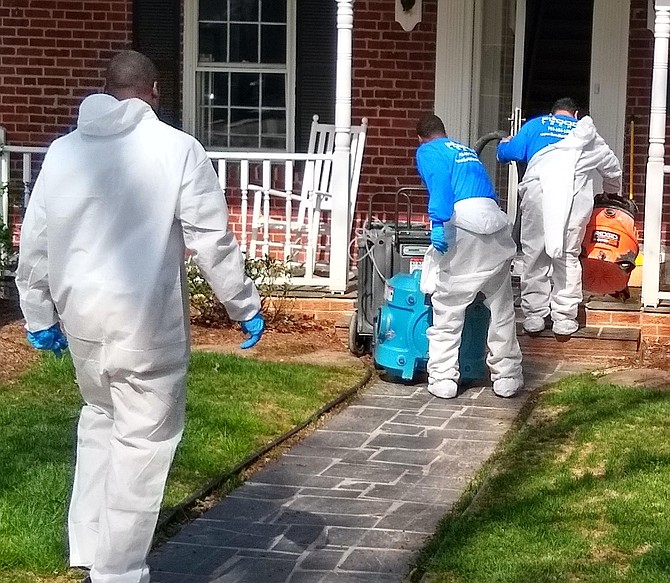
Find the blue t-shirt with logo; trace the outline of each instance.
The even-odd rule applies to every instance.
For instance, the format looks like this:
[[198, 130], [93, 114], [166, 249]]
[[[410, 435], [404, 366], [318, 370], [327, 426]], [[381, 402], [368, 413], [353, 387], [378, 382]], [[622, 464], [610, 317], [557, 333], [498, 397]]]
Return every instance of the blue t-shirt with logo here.
[[574, 117], [563, 115], [544, 115], [530, 120], [522, 126], [519, 132], [509, 142], [500, 142], [497, 149], [497, 158], [499, 162], [504, 163], [514, 161], [528, 163], [536, 153], [547, 146], [563, 139], [577, 124], [578, 120]]
[[455, 201], [480, 197], [498, 199], [485, 168], [474, 150], [449, 138], [434, 139], [419, 146], [416, 153], [416, 158], [418, 171], [429, 193], [428, 212], [431, 222], [442, 223], [448, 221], [452, 216]]

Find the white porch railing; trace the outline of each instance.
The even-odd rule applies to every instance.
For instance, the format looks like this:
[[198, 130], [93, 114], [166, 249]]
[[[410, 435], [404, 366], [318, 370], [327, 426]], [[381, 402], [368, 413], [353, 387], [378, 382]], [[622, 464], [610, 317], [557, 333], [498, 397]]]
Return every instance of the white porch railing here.
[[13, 210], [10, 204], [10, 189], [20, 187], [21, 191], [21, 199], [13, 202], [24, 208], [27, 203], [34, 178], [34, 156], [42, 157], [48, 148], [44, 147], [12, 146], [5, 143], [5, 129], [0, 126], [0, 188], [1, 192], [0, 219], [6, 225], [10, 226], [10, 216]]
[[[272, 255], [283, 261], [288, 261], [300, 269], [300, 274], [291, 277], [291, 284], [300, 286], [326, 288], [332, 291], [339, 291], [333, 281], [330, 268], [316, 274], [316, 257], [319, 251], [318, 241], [309, 236], [314, 228], [311, 224], [311, 215], [303, 216], [305, 210], [299, 200], [302, 192], [316, 190], [316, 184], [304, 188], [303, 180], [314, 180], [319, 177], [313, 173], [304, 173], [305, 165], [311, 162], [333, 163], [334, 154], [238, 152], [207, 152], [217, 168], [220, 185], [230, 208], [239, 209], [239, 237], [241, 248], [247, 257], [256, 258]], [[278, 199], [269, 195], [271, 191], [281, 191], [284, 195], [281, 199], [284, 208], [274, 208], [282, 218], [283, 228], [274, 237], [266, 223], [259, 225], [257, 216], [270, 217], [269, 206]], [[331, 222], [324, 225], [329, 244], [324, 257], [332, 259], [333, 245], [339, 243], [333, 241], [332, 233], [336, 231], [340, 217], [334, 213]], [[338, 242], [343, 246], [345, 258], [349, 239]], [[334, 201], [347, 200], [346, 192], [344, 197], [333, 196]], [[261, 205], [265, 208], [260, 213], [258, 208], [254, 209], [254, 205]], [[344, 227], [348, 233], [350, 227], [347, 223]]]
[[661, 300], [670, 300], [670, 292], [661, 291], [660, 270], [662, 252], [662, 223], [664, 188], [664, 175], [670, 173], [670, 166], [665, 164], [666, 101], [667, 97], [668, 63], [668, 50], [670, 34], [670, 0], [655, 0], [654, 50], [649, 137], [649, 147], [646, 177], [644, 221], [644, 252], [642, 294], [642, 307], [656, 307]]
[[[269, 189], [278, 187], [273, 178], [278, 176], [281, 180], [280, 188], [287, 194], [300, 195], [303, 170], [306, 163], [319, 161], [333, 163], [334, 154], [274, 153], [248, 152], [208, 152], [217, 171], [220, 184], [234, 218], [230, 226], [237, 231], [242, 251], [249, 257], [263, 257], [267, 254], [273, 254], [280, 260], [289, 259], [303, 269], [290, 279], [292, 285], [336, 291], [343, 291], [341, 283], [334, 282], [329, 268], [316, 273], [317, 241], [308, 241], [308, 218], [302, 225], [291, 218], [303, 211], [290, 195], [286, 197], [284, 210], [287, 224], [295, 223], [295, 229], [286, 229], [280, 238], [271, 238], [267, 229], [260, 229], [253, 223], [253, 200], [260, 190], [263, 205], [270, 205]], [[28, 201], [38, 167], [36, 157], [43, 157], [47, 147], [14, 146], [5, 143], [5, 131], [0, 127], [0, 186], [1, 192], [0, 219], [7, 225], [19, 218]], [[333, 225], [347, 213], [333, 214], [331, 222], [325, 225], [326, 234], [329, 238], [329, 247], [321, 250], [327, 261], [333, 259]], [[340, 242], [339, 256], [347, 258], [348, 243], [343, 237]], [[340, 230], [349, 231], [349, 225], [345, 224]]]

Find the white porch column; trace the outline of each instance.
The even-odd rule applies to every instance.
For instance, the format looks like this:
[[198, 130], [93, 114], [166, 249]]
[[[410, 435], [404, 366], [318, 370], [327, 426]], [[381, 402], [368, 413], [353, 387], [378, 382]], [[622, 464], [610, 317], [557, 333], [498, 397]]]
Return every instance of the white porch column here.
[[670, 33], [670, 0], [656, 0], [655, 5], [656, 14], [654, 35], [655, 37], [650, 118], [648, 159], [646, 173], [644, 224], [644, 254], [642, 296], [642, 306], [656, 307], [659, 303], [661, 228], [663, 193], [665, 142], [667, 84], [668, 66], [668, 48]]
[[467, 144], [473, 139], [470, 130], [472, 99], [471, 83], [453, 81], [473, 79], [474, 56], [473, 38], [475, 38], [475, 0], [449, 0], [438, 3], [435, 81], [435, 113], [443, 119], [448, 135]]
[[352, 100], [351, 95], [353, 8], [354, 0], [337, 0], [337, 59], [336, 63], [335, 144], [332, 175], [332, 201], [330, 255], [330, 290], [336, 292], [346, 292], [349, 267], [348, 250], [350, 231], [350, 137]]

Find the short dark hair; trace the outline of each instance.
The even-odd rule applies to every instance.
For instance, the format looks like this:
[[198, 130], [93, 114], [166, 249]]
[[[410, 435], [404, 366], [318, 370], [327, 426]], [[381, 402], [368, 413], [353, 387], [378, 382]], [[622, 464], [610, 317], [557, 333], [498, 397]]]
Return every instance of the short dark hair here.
[[118, 53], [110, 60], [106, 73], [106, 91], [116, 97], [121, 92], [131, 90], [140, 93], [150, 93], [154, 84], [158, 79], [158, 70], [151, 60], [143, 54], [136, 51], [126, 50]]
[[573, 114], [577, 112], [579, 108], [575, 100], [569, 97], [563, 97], [554, 102], [551, 112], [552, 114], [557, 111], [562, 110], [567, 111]]
[[426, 138], [446, 136], [446, 132], [445, 127], [441, 119], [437, 116], [433, 114], [425, 114], [418, 122], [416, 127], [417, 135], [422, 138]]

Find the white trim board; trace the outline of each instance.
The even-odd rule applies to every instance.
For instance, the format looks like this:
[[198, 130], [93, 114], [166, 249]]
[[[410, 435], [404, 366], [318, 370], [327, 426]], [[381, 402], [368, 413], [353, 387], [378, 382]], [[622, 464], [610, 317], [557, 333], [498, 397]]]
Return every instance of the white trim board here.
[[595, 0], [594, 6], [590, 98], [590, 111], [599, 133], [612, 149], [623, 164], [624, 142], [626, 131], [626, 98], [629, 34], [630, 0]]

